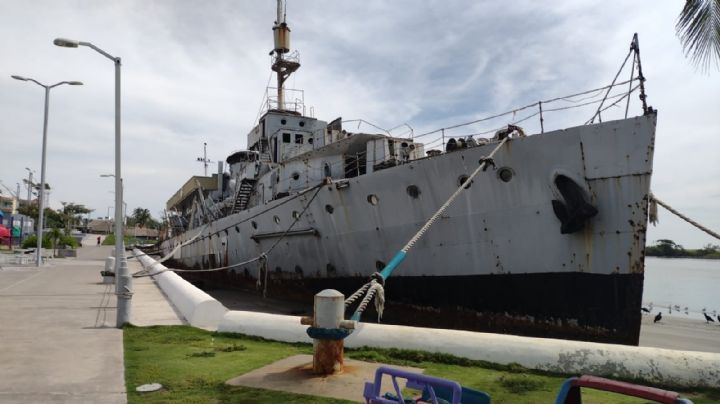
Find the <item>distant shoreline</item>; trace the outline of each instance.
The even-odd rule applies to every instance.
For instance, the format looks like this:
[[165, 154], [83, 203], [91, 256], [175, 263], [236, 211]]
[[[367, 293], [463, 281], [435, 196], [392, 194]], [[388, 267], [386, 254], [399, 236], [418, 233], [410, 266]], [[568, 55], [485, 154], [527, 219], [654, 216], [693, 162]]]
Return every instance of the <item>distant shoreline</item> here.
[[692, 255], [658, 255], [646, 253], [646, 257], [661, 258], [667, 258], [674, 259], [678, 258], [693, 259], [703, 259], [716, 260], [720, 259], [720, 255], [716, 253], [702, 256]]
[[646, 257], [661, 258], [667, 258], [674, 259], [678, 258], [683, 259], [701, 259], [716, 260], [720, 259], [720, 256], [716, 255], [700, 256], [678, 256], [652, 255], [646, 254]]
[[656, 245], [646, 246], [645, 251], [645, 256], [650, 256], [668, 258], [692, 258], [715, 259], [720, 259], [720, 246], [718, 245], [707, 244], [703, 248], [697, 249], [687, 249], [671, 240], [667, 239], [661, 239], [656, 241]]

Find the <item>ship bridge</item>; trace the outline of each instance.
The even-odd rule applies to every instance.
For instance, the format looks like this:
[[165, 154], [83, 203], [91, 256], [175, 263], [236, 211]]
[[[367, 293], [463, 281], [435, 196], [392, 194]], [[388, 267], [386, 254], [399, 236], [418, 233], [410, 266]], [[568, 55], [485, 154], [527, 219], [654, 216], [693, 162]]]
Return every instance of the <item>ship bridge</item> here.
[[200, 190], [204, 199], [213, 191], [218, 190], [218, 182], [219, 184], [218, 174], [214, 174], [211, 176], [193, 176], [167, 201], [166, 206], [168, 211], [186, 212], [191, 210], [194, 199]]

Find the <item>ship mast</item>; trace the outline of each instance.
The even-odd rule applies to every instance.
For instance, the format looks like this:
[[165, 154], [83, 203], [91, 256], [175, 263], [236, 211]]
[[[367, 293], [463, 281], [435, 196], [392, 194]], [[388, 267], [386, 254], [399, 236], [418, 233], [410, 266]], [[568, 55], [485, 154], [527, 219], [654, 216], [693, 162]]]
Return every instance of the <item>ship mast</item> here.
[[273, 71], [277, 73], [277, 100], [278, 102], [277, 109], [281, 111], [285, 111], [284, 92], [283, 86], [288, 77], [300, 67], [300, 63], [296, 60], [284, 59], [284, 55], [290, 51], [290, 30], [286, 22], [286, 9], [284, 0], [277, 0], [277, 18], [273, 27], [274, 41], [274, 48], [271, 54], [275, 53], [275, 59], [271, 67]]

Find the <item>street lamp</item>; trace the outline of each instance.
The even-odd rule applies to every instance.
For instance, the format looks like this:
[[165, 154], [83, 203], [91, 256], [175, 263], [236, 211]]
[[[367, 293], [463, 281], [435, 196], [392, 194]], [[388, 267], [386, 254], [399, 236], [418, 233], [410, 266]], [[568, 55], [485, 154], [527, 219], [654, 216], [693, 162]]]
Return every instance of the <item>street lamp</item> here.
[[37, 240], [36, 263], [37, 267], [41, 267], [41, 253], [43, 233], [43, 226], [45, 202], [44, 200], [45, 192], [46, 157], [47, 133], [49, 101], [49, 95], [50, 89], [64, 84], [73, 85], [83, 85], [83, 83], [78, 81], [65, 81], [59, 82], [53, 85], [46, 85], [39, 82], [34, 79], [15, 75], [12, 75], [11, 78], [22, 81], [32, 81], [45, 89], [44, 121], [43, 128], [42, 156], [41, 159], [41, 180], [39, 194], [39, 214], [37, 226]]
[[53, 42], [56, 46], [71, 48], [76, 48], [80, 46], [85, 46], [91, 48], [114, 62], [115, 70], [115, 188], [115, 245], [116, 259], [115, 263], [116, 283], [116, 292], [118, 296], [117, 317], [116, 325], [119, 329], [130, 320], [131, 279], [128, 274], [123, 245], [122, 204], [123, 199], [121, 177], [121, 114], [120, 91], [121, 75], [121, 58], [113, 56], [92, 44], [88, 42], [60, 38], [56, 38]]
[[[122, 205], [123, 203], [123, 221], [124, 225], [127, 225], [127, 203], [123, 200]], [[107, 178], [111, 177], [115, 177], [115, 175], [113, 174], [100, 174], [100, 177]], [[124, 186], [122, 178], [121, 177], [120, 183], [121, 181], [121, 187], [123, 195], [124, 195]], [[113, 191], [108, 191], [113, 193], [115, 192]]]

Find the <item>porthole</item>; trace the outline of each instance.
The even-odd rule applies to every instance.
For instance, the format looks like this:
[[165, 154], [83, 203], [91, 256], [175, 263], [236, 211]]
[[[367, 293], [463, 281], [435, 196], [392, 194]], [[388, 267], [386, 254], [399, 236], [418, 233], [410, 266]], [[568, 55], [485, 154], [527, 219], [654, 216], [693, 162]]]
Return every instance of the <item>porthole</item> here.
[[293, 180], [297, 181], [300, 177], [300, 174], [297, 172], [293, 172], [291, 176]]
[[503, 167], [499, 169], [497, 174], [499, 179], [504, 182], [508, 182], [513, 178], [514, 174], [513, 170], [511, 168], [507, 167]]
[[465, 184], [468, 181], [469, 176], [462, 174], [458, 179], [458, 186], [463, 185], [464, 183], [465, 185], [464, 188], [466, 189], [470, 188], [470, 187], [472, 184], [472, 182]]
[[273, 219], [276, 224], [280, 224], [280, 219], [276, 214], [273, 218]]
[[297, 211], [293, 211], [292, 214], [292, 218], [296, 220], [300, 218], [300, 213]]
[[307, 140], [308, 144], [313, 144], [313, 138], [311, 137], [310, 136]]
[[329, 204], [325, 206], [325, 210], [329, 213], [332, 214], [334, 212], [334, 208]]
[[299, 124], [300, 127], [304, 127], [305, 126], [305, 122], [304, 121], [300, 121]]
[[368, 195], [367, 200], [371, 205], [377, 205], [379, 201], [378, 197], [376, 195], [372, 194], [370, 195]]
[[407, 187], [406, 191], [408, 195], [414, 199], [417, 199], [421, 193], [419, 189], [416, 185], [411, 185]]
[[286, 125], [287, 124], [287, 120], [286, 119], [282, 119], [281, 122], [282, 125]]
[[258, 227], [257, 223], [255, 221], [251, 221], [251, 224], [254, 229], [257, 229]]

